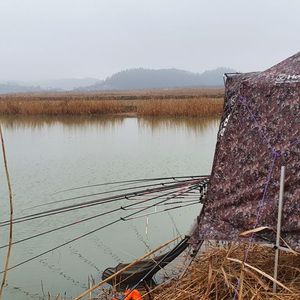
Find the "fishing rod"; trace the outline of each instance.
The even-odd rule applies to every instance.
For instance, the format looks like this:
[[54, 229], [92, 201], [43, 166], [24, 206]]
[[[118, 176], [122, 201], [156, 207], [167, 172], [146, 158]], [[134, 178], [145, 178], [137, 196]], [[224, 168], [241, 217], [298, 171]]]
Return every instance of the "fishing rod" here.
[[[136, 212], [134, 212], [122, 218], [122, 217], [120, 218], [124, 221], [126, 221], [126, 219], [137, 214], [141, 212], [143, 212], [148, 209], [165, 202], [166, 201], [168, 200], [162, 200], [157, 203], [153, 204], [146, 208], [141, 209]], [[195, 189], [195, 187], [189, 187], [188, 189], [193, 190], [191, 189]], [[181, 193], [180, 191], [177, 193]], [[173, 196], [175, 197], [178, 195]], [[187, 191], [182, 191], [185, 192]]]
[[[178, 203], [187, 202], [189, 202], [185, 199], [189, 199], [189, 201], [195, 201], [199, 201], [200, 196], [193, 194], [194, 195], [187, 194], [183, 194], [183, 196], [180, 196], [170, 197], [165, 200], [170, 200], [170, 202], [167, 202], [163, 204], [162, 205], [170, 205]], [[144, 200], [147, 200], [147, 198], [146, 196], [151, 196], [155, 193], [150, 194], [145, 196], [144, 196]], [[139, 199], [134, 197], [134, 198], [131, 199], [131, 201], [133, 200], [138, 201]], [[195, 190], [199, 192], [197, 187], [195, 187]], [[173, 200], [176, 199], [176, 202]], [[161, 205], [157, 205], [160, 206], [162, 206]], [[172, 196], [172, 191], [171, 194]], [[135, 209], [137, 208], [132, 208]]]
[[[70, 223], [67, 224], [38, 234], [31, 236], [27, 237], [12, 243], [12, 245], [14, 245], [33, 239], [50, 233], [82, 223], [99, 217], [111, 213], [116, 212], [121, 210], [121, 208], [117, 208], [117, 209], [99, 214], [98, 214], [94, 216], [90, 217]], [[197, 204], [199, 203], [199, 199], [195, 200], [185, 201], [180, 201], [172, 203], [165, 203], [154, 206], [155, 207], [157, 206], [159, 207], [161, 206], [173, 204], [173, 205], [181, 203], [187, 203], [191, 202], [193, 204]], [[140, 209], [144, 209], [152, 208], [153, 206], [144, 206], [146, 207], [128, 208], [123, 207], [122, 210], [127, 211]], [[156, 212], [154, 213], [149, 213], [148, 215], [151, 215], [157, 213], [163, 212], [174, 209], [180, 208], [189, 205], [181, 205], [183, 206], [178, 206], [174, 208], [164, 209], [166, 210]], [[7, 245], [0, 246], [0, 250], [4, 248], [8, 247], [8, 243]], [[142, 215], [132, 219], [140, 218], [141, 217], [146, 216], [146, 215]]]
[[[103, 229], [113, 225], [117, 223], [133, 216], [137, 214], [146, 210], [147, 209], [142, 209], [140, 210], [132, 213], [122, 218], [122, 217], [95, 229], [84, 234], [78, 237], [72, 239], [52, 248], [34, 256], [11, 267], [7, 270], [11, 270], [31, 261], [51, 252], [65, 246], [69, 244], [85, 237]], [[162, 203], [167, 200], [161, 200], [158, 204]], [[6, 271], [2, 271], [1, 270], [0, 275], [4, 273]], [[152, 204], [154, 205], [151, 207], [154, 207], [157, 204]]]
[[[109, 200], [124, 200], [125, 197], [128, 201], [128, 199], [135, 196], [143, 196], [143, 195], [155, 192], [164, 190], [170, 188], [170, 189], [175, 188], [177, 188], [182, 183], [177, 183], [167, 187], [162, 187], [159, 189], [152, 189], [140, 190], [135, 192], [127, 193], [119, 195], [108, 197], [101, 199], [92, 200], [87, 202], [83, 202], [55, 209], [47, 210], [42, 212], [29, 215], [17, 218], [14, 219], [15, 223], [19, 223], [17, 221], [21, 220], [22, 219], [27, 219], [32, 217], [42, 215], [44, 214], [49, 215], [47, 214], [52, 215], [52, 213], [62, 210], [70, 211], [67, 209], [79, 206], [81, 206], [78, 208], [83, 208], [89, 206], [89, 204], [91, 204], [99, 202], [99, 204], [112, 202]], [[6, 221], [0, 222], [0, 228], [4, 225], [9, 222], [8, 220]]]
[[152, 181], [165, 180], [169, 180], [173, 179], [174, 180], [178, 179], [187, 178], [195, 179], [203, 177], [210, 177], [210, 175], [191, 175], [187, 176], [163, 177], [154, 178], [129, 180], [112, 182], [89, 185], [73, 188], [59, 191], [55, 193], [51, 194], [52, 195], [75, 190], [88, 188], [101, 186], [108, 185], [119, 184], [128, 183], [128, 184], [132, 183], [132, 184], [137, 182]]
[[[139, 204], [146, 203], [144, 202], [146, 201], [142, 200], [140, 202], [127, 205], [128, 206], [122, 206], [118, 208], [105, 212], [98, 214], [94, 216], [90, 217], [80, 220], [61, 226], [35, 235], [25, 238], [15, 242], [13, 242], [13, 245], [27, 241], [56, 231], [69, 227], [80, 224], [86, 221], [87, 221], [106, 215], [122, 210], [126, 210], [128, 208], [135, 206]], [[149, 209], [156, 206], [158, 204], [153, 204], [153, 205], [146, 208], [141, 209], [140, 212]], [[158, 198], [158, 196], [156, 196], [152, 198], [147, 200], [147, 202], [150, 201], [154, 200]], [[9, 245], [5, 245], [0, 247], [1, 250]], [[172, 191], [173, 192], [167, 193], [163, 196], [167, 196], [174, 192]], [[169, 196], [166, 200], [163, 200], [160, 202], [170, 200]], [[173, 196], [176, 197], [176, 196], [177, 195]], [[140, 213], [139, 212], [135, 212], [138, 213]]]
[[[104, 225], [95, 229], [83, 235], [70, 240], [64, 243], [50, 249], [32, 257], [28, 259], [9, 268], [7, 269], [10, 270], [11, 270], [20, 266], [31, 261], [44, 255], [58, 249], [71, 243], [89, 235], [98, 231], [121, 221], [121, 219], [119, 219]], [[4, 273], [4, 271], [1, 271], [0, 274]]]
[[[54, 215], [75, 210], [92, 206], [97, 205], [109, 203], [114, 201], [123, 200], [128, 200], [133, 197], [147, 195], [155, 192], [162, 191], [179, 188], [184, 184], [175, 184], [167, 187], [162, 187], [159, 189], [154, 189], [152, 190], [148, 189], [136, 192], [124, 194], [119, 195], [96, 200], [90, 201], [83, 203], [72, 205], [56, 209], [49, 210], [42, 212], [29, 215], [23, 217], [15, 218], [13, 223], [15, 224], [26, 221], [34, 220], [40, 218]], [[7, 226], [9, 225], [9, 221], [0, 222], [0, 227]]]
[[[123, 200], [128, 200], [133, 197], [142, 196], [156, 192], [159, 192], [167, 190], [179, 188], [186, 185], [191, 184], [195, 184], [196, 182], [201, 183], [201, 180], [194, 180], [187, 183], [177, 183], [170, 186], [164, 186], [159, 188], [153, 189], [140, 190], [136, 192], [127, 193], [115, 196], [108, 197], [89, 201], [71, 205], [49, 210], [17, 218], [15, 218], [13, 224], [16, 224], [21, 222], [33, 220], [39, 218], [55, 215], [59, 213], [63, 213], [83, 208], [85, 208], [97, 205], [109, 203], [114, 201]], [[10, 221], [8, 220], [6, 221], [0, 222], [0, 227], [8, 226]], [[206, 182], [202, 183], [206, 185]]]
[[[69, 201], [74, 200], [85, 198], [102, 195], [106, 194], [111, 193], [121, 192], [138, 188], [141, 188], [150, 187], [163, 185], [162, 186], [168, 185], [174, 183], [172, 182], [162, 182], [160, 183], [150, 184], [138, 186], [130, 187], [121, 189], [105, 191], [106, 192], [100, 192], [86, 195], [73, 197], [55, 201], [45, 203], [27, 208], [25, 210], [31, 209], [48, 205], [53, 204]], [[188, 182], [191, 180], [184, 180], [186, 181], [181, 180], [175, 182], [180, 183], [178, 182], [182, 183]], [[204, 177], [203, 180], [208, 178]]]
[[[55, 201], [44, 203], [39, 205], [33, 206], [29, 208], [25, 209], [26, 210], [30, 209], [58, 203], [74, 200], [86, 198], [95, 196], [104, 195], [104, 194], [120, 192], [134, 189], [139, 188], [151, 187], [158, 186], [162, 185], [162, 186], [173, 183], [174, 182], [164, 182], [162, 183], [151, 184], [145, 185], [136, 186], [120, 189], [114, 190], [110, 190], [103, 192], [101, 192], [90, 194], [79, 196], [67, 198]], [[188, 182], [186, 181], [179, 181], [182, 182]]]

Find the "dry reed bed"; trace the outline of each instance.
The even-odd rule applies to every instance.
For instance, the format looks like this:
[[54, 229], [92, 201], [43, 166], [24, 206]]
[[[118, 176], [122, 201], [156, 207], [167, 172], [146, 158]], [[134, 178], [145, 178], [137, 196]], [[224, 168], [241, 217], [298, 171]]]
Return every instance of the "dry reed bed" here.
[[105, 92], [107, 91], [89, 92], [54, 92], [32, 93], [24, 93], [8, 94], [0, 95], [0, 99], [13, 100], [41, 100], [45, 101], [56, 100], [124, 100], [170, 99], [182, 99], [205, 98], [223, 98], [224, 94], [224, 88], [188, 88], [186, 89], [175, 89], [151, 90], [129, 91], [113, 91]]
[[86, 93], [70, 94], [63, 93], [49, 94], [21, 94], [0, 96], [0, 115], [17, 115], [28, 116], [33, 115], [52, 116], [67, 115], [71, 116], [117, 114], [125, 115], [148, 116], [186, 116], [190, 117], [211, 116], [221, 114], [223, 107], [223, 90], [217, 90], [203, 90], [192, 93], [191, 91], [181, 90], [181, 94], [179, 91], [170, 91], [165, 93], [156, 91], [154, 92], [117, 93], [118, 92], [109, 94], [105, 93], [95, 94]]
[[166, 116], [177, 117], [181, 116], [194, 117], [205, 117], [218, 115], [222, 113], [223, 107], [223, 100], [211, 98], [212, 99], [202, 99], [174, 100], [154, 100], [144, 101], [141, 105], [137, 107], [137, 115], [142, 116]]
[[247, 245], [234, 245], [229, 248], [220, 246], [211, 247], [199, 255], [184, 277], [178, 281], [174, 281], [170, 284], [160, 286], [151, 293], [153, 300], [171, 300], [226, 299], [233, 299], [236, 289], [238, 279], [242, 278], [236, 299], [252, 300], [275, 299], [286, 299], [284, 300], [300, 299], [300, 256], [282, 251], [280, 255], [278, 281], [284, 286], [278, 286], [276, 295], [272, 293], [273, 282], [267, 276], [273, 277], [275, 251], [272, 249], [256, 245], [252, 246], [247, 263], [242, 272], [242, 266], [240, 262], [243, 261], [247, 249]]

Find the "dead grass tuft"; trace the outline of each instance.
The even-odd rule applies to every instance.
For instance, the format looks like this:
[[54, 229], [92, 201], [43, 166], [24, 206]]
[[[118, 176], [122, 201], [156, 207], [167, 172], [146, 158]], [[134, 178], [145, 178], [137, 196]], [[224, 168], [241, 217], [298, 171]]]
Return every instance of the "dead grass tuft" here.
[[281, 251], [278, 278], [280, 283], [277, 287], [277, 294], [272, 293], [273, 282], [269, 277], [273, 277], [275, 253], [273, 249], [254, 245], [252, 246], [246, 266], [242, 269], [241, 261], [243, 261], [247, 245], [234, 245], [230, 247], [220, 247], [222, 246], [209, 247], [206, 251], [201, 253], [182, 279], [178, 281], [174, 281], [169, 284], [162, 285], [151, 293], [154, 300], [186, 300], [191, 299], [195, 300], [202, 299], [233, 299], [238, 281], [241, 277], [240, 289], [237, 295], [236, 299], [250, 300], [279, 299], [292, 300], [300, 299], [300, 256], [286, 252]]

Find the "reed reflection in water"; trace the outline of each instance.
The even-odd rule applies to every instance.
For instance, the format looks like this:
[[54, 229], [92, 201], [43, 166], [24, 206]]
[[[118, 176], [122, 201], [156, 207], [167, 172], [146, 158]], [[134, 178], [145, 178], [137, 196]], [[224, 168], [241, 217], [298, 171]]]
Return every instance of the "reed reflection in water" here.
[[95, 126], [106, 128], [111, 127], [113, 128], [116, 125], [122, 125], [125, 117], [114, 117], [110, 116], [94, 117], [90, 117], [84, 116], [80, 117], [76, 116], [75, 117], [71, 116], [1, 116], [1, 122], [6, 129], [14, 130], [22, 128], [40, 129], [44, 127], [51, 126], [59, 124], [76, 129], [84, 127]]
[[180, 130], [184, 129], [188, 131], [193, 132], [200, 134], [210, 128], [214, 128], [218, 126], [220, 121], [220, 117], [216, 117], [196, 118], [188, 118], [184, 117], [174, 118], [149, 117], [148, 117], [144, 117], [142, 118], [138, 118], [138, 125], [141, 130], [150, 130], [153, 132], [161, 131], [162, 129], [167, 130], [174, 129]]

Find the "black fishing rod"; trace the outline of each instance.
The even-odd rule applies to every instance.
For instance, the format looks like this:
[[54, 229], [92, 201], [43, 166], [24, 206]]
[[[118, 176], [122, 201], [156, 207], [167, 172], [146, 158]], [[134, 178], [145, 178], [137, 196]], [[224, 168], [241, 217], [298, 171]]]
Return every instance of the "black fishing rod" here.
[[[118, 208], [105, 212], [98, 214], [94, 216], [90, 217], [70, 223], [67, 224], [38, 234], [25, 238], [15, 242], [13, 242], [13, 245], [21, 243], [50, 233], [69, 227], [80, 224], [86, 221], [87, 221], [106, 215], [122, 210], [126, 210], [131, 207], [135, 206], [139, 204], [144, 204], [145, 202], [146, 201], [142, 200], [137, 203], [130, 204], [126, 206], [122, 206]], [[157, 204], [153, 204], [153, 205], [140, 209], [137, 213], [141, 212], [156, 206]], [[161, 195], [150, 198], [146, 202], [154, 200], [160, 197], [161, 197]], [[168, 196], [174, 192], [172, 191], [172, 192], [167, 193], [163, 196]], [[0, 249], [6, 248], [9, 245], [5, 245], [0, 247]], [[170, 196], [166, 199], [161, 201], [161, 202], [170, 200]], [[176, 195], [172, 197], [176, 199]], [[196, 189], [197, 187], [193, 188]]]
[[[122, 218], [122, 217], [109, 223], [97, 228], [82, 235], [78, 237], [74, 238], [70, 240], [41, 253], [30, 258], [11, 267], [7, 270], [11, 270], [22, 265], [40, 257], [44, 255], [60, 248], [78, 240], [83, 238], [96, 232], [103, 229], [115, 224], [137, 214], [146, 210], [147, 209], [142, 209], [138, 211], [130, 214]], [[167, 200], [163, 200], [157, 203], [158, 204], [162, 203]], [[6, 271], [2, 271], [1, 270], [0, 275], [4, 273]], [[155, 206], [157, 204], [153, 204], [153, 205], [148, 208], [150, 208]], [[194, 188], [190, 188], [191, 190]]]
[[[127, 193], [119, 195], [108, 197], [102, 199], [98, 199], [86, 202], [82, 202], [80, 203], [62, 207], [60, 208], [48, 210], [42, 212], [29, 215], [17, 218], [14, 219], [15, 223], [19, 223], [18, 221], [45, 214], [48, 216], [48, 214], [50, 215], [61, 210], [70, 211], [67, 209], [79, 206], [81, 206], [78, 208], [83, 208], [91, 205], [88, 204], [91, 204], [99, 202], [98, 204], [103, 204], [111, 202], [111, 200], [124, 200], [125, 197], [128, 201], [128, 199], [136, 196], [143, 196], [146, 194], [155, 192], [162, 191], [169, 188], [171, 189], [174, 188], [174, 189], [178, 187], [182, 183], [177, 183], [167, 187], [162, 187], [159, 189], [152, 189], [140, 190], [135, 192]], [[0, 227], [10, 224], [9, 223], [8, 219], [7, 221], [0, 222]]]
[[[17, 223], [33, 220], [40, 218], [54, 215], [79, 209], [97, 205], [104, 204], [120, 200], [128, 200], [131, 198], [139, 196], [144, 196], [152, 193], [165, 191], [166, 190], [175, 189], [184, 185], [180, 183], [181, 184], [175, 184], [171, 186], [166, 187], [162, 187], [158, 189], [148, 189], [130, 193], [113, 196], [86, 202], [72, 205], [46, 211], [29, 215], [23, 217], [15, 218], [13, 224], [19, 224]], [[10, 225], [8, 220], [6, 221], [0, 222], [0, 227], [6, 226]], [[183, 184], [186, 185], [188, 184]]]
[[[141, 212], [143, 212], [148, 209], [151, 208], [155, 207], [155, 206], [165, 202], [169, 200], [170, 199], [164, 199], [166, 200], [162, 200], [157, 203], [151, 205], [147, 208], [143, 209], [145, 208], [138, 210], [140, 211], [134, 212], [122, 218], [121, 219], [125, 221], [128, 218]], [[186, 189], [192, 190], [198, 188], [196, 187], [190, 187]], [[177, 195], [172, 196], [175, 198]], [[178, 193], [180, 194], [181, 193], [180, 190]], [[182, 193], [184, 193], [187, 191], [183, 191]], [[182, 187], [181, 191], [183, 189]]]
[[[48, 205], [53, 204], [70, 201], [72, 200], [76, 200], [90, 197], [102, 195], [112, 193], [114, 193], [126, 191], [138, 188], [142, 188], [158, 186], [163, 186], [171, 184], [173, 184], [173, 182], [161, 182], [159, 183], [144, 185], [137, 186], [124, 188], [123, 189], [111, 190], [108, 191], [95, 193], [81, 196], [72, 197], [55, 201], [45, 203], [27, 208], [25, 210], [31, 209]], [[179, 180], [181, 181], [176, 181], [176, 183], [183, 183], [191, 181], [192, 180]], [[203, 180], [208, 178], [204, 177]]]
[[[94, 216], [80, 220], [70, 223], [67, 224], [44, 232], [22, 239], [12, 243], [12, 245], [14, 245], [45, 235], [59, 230], [83, 223], [84, 222], [94, 219], [107, 214], [119, 211], [122, 208], [118, 208], [113, 211], [109, 211], [104, 213], [98, 214]], [[149, 213], [145, 215], [139, 216], [132, 218], [129, 220], [140, 218], [149, 215], [157, 214], [163, 212], [169, 211], [175, 209], [182, 208], [186, 206], [192, 205], [199, 204], [199, 200], [192, 200], [188, 201], [183, 201], [175, 202], [172, 204], [186, 203], [190, 203], [190, 204], [178, 206], [166, 209], [152, 213]], [[154, 206], [147, 206], [145, 207], [140, 207], [134, 208], [134, 210], [139, 209], [143, 209], [145, 210], [149, 208], [151, 208]], [[7, 245], [0, 246], [0, 250], [4, 248], [8, 247], [8, 243]], [[133, 208], [124, 208], [123, 206], [122, 210], [133, 210]], [[164, 204], [157, 205], [155, 206], [154, 207], [159, 206], [166, 205], [166, 203], [162, 203]], [[121, 219], [124, 221], [128, 221], [129, 219]]]
[[[106, 204], [114, 201], [123, 200], [128, 200], [133, 197], [142, 196], [153, 193], [158, 192], [166, 191], [167, 190], [179, 188], [186, 185], [191, 184], [195, 184], [195, 182], [201, 183], [201, 180], [194, 180], [187, 183], [177, 183], [169, 186], [165, 186], [158, 188], [152, 189], [140, 190], [136, 192], [127, 193], [115, 196], [107, 197], [102, 199], [98, 199], [71, 205], [49, 210], [17, 218], [15, 218], [13, 224], [16, 224], [22, 222], [33, 220], [39, 218], [55, 215], [59, 213], [62, 213], [93, 206], [102, 204]], [[6, 220], [7, 221], [0, 222], [0, 227], [8, 226], [10, 221]]]
[[60, 191], [57, 192], [52, 194], [53, 195], [65, 192], [72, 191], [80, 189], [90, 188], [93, 187], [97, 187], [106, 185], [121, 184], [126, 183], [131, 184], [139, 182], [150, 181], [169, 180], [173, 179], [174, 180], [178, 179], [187, 178], [195, 179], [203, 177], [210, 177], [210, 175], [194, 175], [196, 176], [191, 175], [189, 176], [185, 176], [165, 177], [152, 178], [129, 180], [112, 182], [89, 185], [73, 188]]
[[[58, 214], [75, 210], [79, 209], [83, 208], [82, 207], [78, 207], [70, 209], [67, 210], [50, 213], [36, 216], [30, 218], [19, 220], [17, 220], [13, 223], [16, 224], [34, 220], [41, 218]], [[145, 200], [143, 200], [131, 205], [137, 205], [141, 203], [145, 203], [146, 201], [155, 199], [165, 196], [163, 195], [158, 195], [158, 196]], [[101, 204], [103, 204], [114, 201], [115, 200], [111, 200], [106, 202], [93, 204], [94, 205], [88, 205], [91, 206]], [[125, 208], [127, 206], [123, 206], [119, 208], [125, 210]], [[111, 210], [112, 211], [108, 211], [108, 214], [109, 213], [117, 211], [115, 210]], [[168, 193], [169, 195], [173, 193], [174, 193], [173, 189], [170, 193]], [[0, 227], [6, 226], [8, 224], [3, 224], [5, 225], [1, 225]], [[122, 198], [121, 198], [120, 200], [126, 200]], [[107, 214], [107, 211], [106, 213], [105, 211], [104, 215]], [[171, 198], [169, 198], [165, 200], [169, 200]], [[128, 200], [128, 196], [126, 199]], [[134, 197], [133, 195], [132, 197]], [[118, 210], [120, 209], [116, 209]], [[197, 187], [196, 188], [197, 190]]]
[[[58, 249], [71, 243], [89, 235], [98, 231], [121, 221], [121, 219], [119, 219], [105, 225], [98, 228], [83, 235], [70, 240], [66, 242], [41, 253], [24, 261], [13, 266], [8, 268], [7, 270], [11, 270], [24, 264], [29, 262], [46, 254]], [[5, 271], [1, 271], [0, 274], [3, 274], [4, 272]]]

